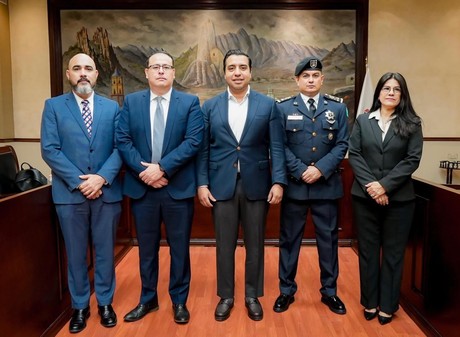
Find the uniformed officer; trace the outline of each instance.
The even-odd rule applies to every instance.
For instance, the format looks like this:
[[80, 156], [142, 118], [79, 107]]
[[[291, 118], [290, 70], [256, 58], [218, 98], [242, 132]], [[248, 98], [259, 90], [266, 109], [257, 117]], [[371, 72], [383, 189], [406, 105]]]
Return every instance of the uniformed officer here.
[[343, 189], [339, 170], [339, 166], [345, 155], [348, 148], [347, 109], [341, 98], [319, 93], [324, 80], [321, 61], [314, 57], [308, 57], [299, 62], [295, 69], [295, 79], [300, 91], [298, 95], [278, 101], [278, 107], [283, 116], [283, 123], [287, 141], [286, 152], [287, 169], [289, 180], [281, 208], [281, 219], [279, 265], [280, 294], [273, 306], [274, 312], [285, 312], [294, 301], [294, 295], [297, 289], [295, 278], [297, 271], [299, 253], [308, 211], [310, 209], [315, 229], [320, 266], [321, 300], [330, 310], [337, 314], [346, 314], [346, 307], [337, 295], [338, 261], [338, 228], [337, 219], [338, 199], [343, 196]]

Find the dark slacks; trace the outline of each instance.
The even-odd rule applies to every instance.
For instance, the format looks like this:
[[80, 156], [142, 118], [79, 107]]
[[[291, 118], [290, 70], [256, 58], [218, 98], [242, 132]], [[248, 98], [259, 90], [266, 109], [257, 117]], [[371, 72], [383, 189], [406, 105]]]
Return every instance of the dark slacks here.
[[121, 203], [104, 203], [101, 198], [93, 200], [87, 200], [80, 204], [57, 204], [56, 209], [65, 244], [68, 263], [68, 282], [73, 309], [84, 309], [89, 305], [90, 295], [90, 286], [88, 274], [87, 258], [88, 242], [90, 234], [95, 253], [95, 269], [94, 282], [96, 298], [99, 305], [108, 305], [112, 303], [115, 289], [114, 246], [117, 228], [121, 212]]
[[164, 223], [168, 242], [170, 249], [170, 268], [169, 291], [171, 301], [176, 304], [185, 304], [188, 298], [191, 275], [189, 245], [194, 207], [193, 198], [181, 200], [176, 200], [171, 197], [165, 188], [160, 189], [149, 189], [143, 197], [132, 201], [132, 208], [135, 220], [139, 250], [141, 283], [142, 287], [140, 299], [140, 303], [144, 304], [152, 301], [157, 294], [157, 289], [159, 270], [159, 251], [161, 235], [161, 224]]
[[391, 314], [398, 310], [405, 249], [411, 228], [415, 205], [415, 201], [401, 202], [392, 202], [387, 206], [379, 206], [375, 201], [357, 197], [353, 197], [353, 210], [358, 233], [359, 261], [361, 296], [361, 304], [366, 308], [374, 308], [379, 307], [383, 312]]
[[321, 288], [320, 291], [324, 296], [329, 296], [336, 295], [337, 289], [338, 267], [338, 240], [337, 209], [338, 205], [337, 200], [309, 200], [303, 201], [286, 198], [282, 200], [281, 211], [280, 240], [279, 270], [280, 292], [289, 295], [293, 295], [297, 290], [297, 285], [295, 278], [297, 272], [300, 249], [308, 212], [310, 208], [315, 229], [319, 259]]
[[217, 283], [217, 295], [222, 298], [234, 298], [235, 276], [235, 251], [237, 243], [239, 224], [241, 223], [246, 254], [245, 267], [245, 296], [255, 298], [263, 296], [264, 278], [264, 239], [267, 211], [268, 213], [268, 204], [266, 200], [258, 200], [254, 201], [248, 200], [243, 190], [241, 180], [238, 178], [235, 194], [232, 199], [224, 201], [217, 201], [214, 205], [212, 212], [215, 227], [216, 241]]

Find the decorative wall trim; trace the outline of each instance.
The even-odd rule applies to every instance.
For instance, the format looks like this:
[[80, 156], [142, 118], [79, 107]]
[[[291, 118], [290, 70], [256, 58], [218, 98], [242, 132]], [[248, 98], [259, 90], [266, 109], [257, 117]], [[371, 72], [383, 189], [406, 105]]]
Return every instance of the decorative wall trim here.
[[[460, 142], [460, 137], [425, 137], [423, 138], [425, 142]], [[40, 142], [40, 138], [6, 138], [4, 139], [0, 139], [0, 143], [23, 142], [30, 143], [38, 143]]]
[[452, 142], [460, 141], [460, 137], [424, 137], [424, 141], [427, 142], [447, 142], [454, 141]]
[[38, 143], [40, 142], [40, 138], [11, 138], [9, 139], [0, 139], [0, 143], [6, 143], [17, 142], [34, 143]]

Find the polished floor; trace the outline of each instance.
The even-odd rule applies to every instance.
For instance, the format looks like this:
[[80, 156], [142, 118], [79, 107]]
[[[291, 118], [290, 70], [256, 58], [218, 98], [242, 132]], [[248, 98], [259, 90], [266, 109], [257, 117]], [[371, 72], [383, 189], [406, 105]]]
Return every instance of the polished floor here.
[[316, 248], [310, 246], [302, 247], [297, 282], [299, 287], [295, 301], [286, 312], [279, 314], [271, 310], [278, 293], [278, 248], [269, 246], [265, 249], [265, 296], [260, 299], [264, 312], [264, 320], [256, 322], [249, 319], [244, 304], [244, 247], [238, 247], [236, 253], [237, 264], [235, 306], [229, 319], [223, 322], [214, 321], [214, 310], [217, 303], [215, 276], [215, 247], [191, 246], [192, 280], [190, 294], [187, 305], [191, 314], [190, 324], [178, 325], [173, 322], [171, 304], [167, 290], [169, 274], [169, 247], [162, 247], [160, 253], [160, 279], [158, 287], [160, 308], [157, 312], [150, 313], [138, 322], [130, 323], [123, 322], [123, 315], [138, 304], [140, 285], [138, 266], [138, 249], [134, 246], [117, 267], [117, 288], [113, 306], [118, 315], [118, 325], [113, 328], [105, 328], [100, 325], [95, 298], [91, 297], [91, 316], [86, 329], [78, 334], [70, 334], [67, 325], [55, 336], [102, 337], [243, 337], [249, 336], [266, 337], [326, 337], [333, 336], [362, 337], [366, 336], [381, 337], [417, 337], [425, 335], [401, 308], [396, 314], [391, 324], [381, 326], [376, 319], [369, 321], [365, 321], [359, 299], [358, 259], [356, 254], [351, 248], [341, 247], [339, 251], [340, 276], [338, 282], [338, 294], [347, 306], [347, 315], [335, 315], [320, 301], [318, 260]]

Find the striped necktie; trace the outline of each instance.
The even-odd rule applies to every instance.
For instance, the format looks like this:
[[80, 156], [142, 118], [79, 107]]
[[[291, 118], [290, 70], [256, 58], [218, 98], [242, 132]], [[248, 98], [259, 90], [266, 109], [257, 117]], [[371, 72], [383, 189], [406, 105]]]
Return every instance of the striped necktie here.
[[89, 106], [89, 102], [88, 100], [84, 100], [81, 102], [83, 106], [82, 111], [82, 117], [88, 133], [91, 138], [92, 124], [93, 120]]

